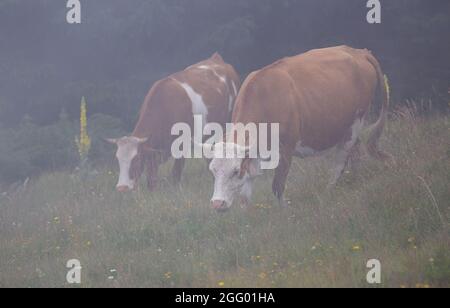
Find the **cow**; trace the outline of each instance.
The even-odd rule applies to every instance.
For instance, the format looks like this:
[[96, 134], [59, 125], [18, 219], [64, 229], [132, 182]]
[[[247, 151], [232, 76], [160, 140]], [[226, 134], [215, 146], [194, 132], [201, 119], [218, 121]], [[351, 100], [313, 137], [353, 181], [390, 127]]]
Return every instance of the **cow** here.
[[[106, 139], [111, 143], [117, 145], [117, 151], [116, 155], [120, 171], [118, 183], [116, 187], [119, 192], [126, 192], [134, 189], [138, 180], [146, 168], [148, 190], [154, 190], [157, 184], [157, 175], [159, 166], [171, 157], [171, 145], [176, 136], [171, 136], [171, 128], [176, 123], [188, 123], [192, 129], [194, 115], [200, 115], [204, 123], [211, 122], [223, 124], [230, 120], [233, 107], [240, 85], [240, 77], [233, 67], [224, 61], [220, 54], [216, 53], [209, 58], [154, 83], [147, 95], [141, 108], [138, 121], [132, 134], [118, 139]], [[175, 183], [180, 181], [185, 162], [184, 158], [176, 159], [172, 171], [172, 176]]]
[[[283, 197], [287, 177], [293, 156], [303, 158], [319, 154], [331, 148], [337, 147], [337, 167], [330, 181], [330, 187], [334, 186], [347, 165], [350, 155], [359, 144], [359, 138], [364, 125], [364, 121], [373, 102], [380, 102], [381, 112], [371, 131], [367, 145], [368, 151], [374, 158], [387, 159], [388, 155], [378, 149], [378, 141], [382, 133], [386, 120], [389, 101], [387, 83], [377, 60], [369, 50], [354, 49], [346, 46], [334, 47], [314, 50], [292, 57], [282, 59], [262, 69], [250, 74], [243, 83], [236, 100], [231, 122], [246, 125], [250, 123], [279, 123], [279, 162], [274, 172], [272, 191], [284, 207], [287, 203]], [[256, 142], [244, 138], [245, 142], [237, 143], [235, 134], [228, 134], [224, 141], [214, 145], [204, 144], [215, 155], [210, 164], [210, 169], [214, 176], [214, 194], [211, 201], [213, 208], [222, 211], [229, 209], [235, 198], [240, 195], [245, 203], [250, 202], [253, 179], [260, 173], [260, 158], [247, 155]], [[231, 158], [224, 158], [228, 152], [238, 154]]]

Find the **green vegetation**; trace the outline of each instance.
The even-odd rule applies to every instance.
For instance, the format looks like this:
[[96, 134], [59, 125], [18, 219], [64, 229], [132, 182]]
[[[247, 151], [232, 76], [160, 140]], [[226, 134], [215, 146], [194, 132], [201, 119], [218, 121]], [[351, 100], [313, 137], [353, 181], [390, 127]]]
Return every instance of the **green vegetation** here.
[[[17, 128], [0, 129], [0, 183], [0, 190], [2, 185], [6, 187], [15, 182], [24, 180], [46, 171], [67, 170], [73, 170], [80, 162], [79, 148], [77, 150], [76, 137], [80, 132], [79, 122], [70, 121], [63, 112], [59, 120], [54, 124], [46, 126], [39, 126], [33, 123], [28, 117]], [[101, 142], [101, 138], [125, 135], [121, 121], [113, 117], [97, 113], [89, 118], [88, 129], [93, 143], [89, 153], [89, 160], [97, 165], [112, 161], [114, 153], [106, 143]]]
[[[165, 177], [156, 193], [148, 193], [143, 186], [133, 193], [122, 195], [114, 191], [117, 173], [105, 169], [89, 179], [80, 179], [68, 172], [49, 173], [33, 181], [13, 194], [0, 196], [0, 287], [67, 287], [65, 262], [76, 257], [83, 264], [82, 287], [348, 287], [370, 287], [366, 282], [366, 262], [370, 259], [380, 259], [382, 266], [382, 287], [450, 287], [449, 219], [450, 215], [450, 120], [449, 116], [416, 118], [410, 113], [404, 112], [392, 117], [382, 141], [382, 147], [394, 156], [395, 161], [388, 165], [369, 159], [365, 154], [344, 177], [336, 189], [325, 191], [332, 156], [295, 161], [288, 182], [287, 195], [291, 200], [291, 207], [283, 210], [277, 207], [270, 191], [271, 173], [267, 174], [257, 181], [253, 207], [244, 210], [236, 204], [229, 213], [219, 214], [209, 208], [212, 180], [203, 161], [189, 161], [181, 186], [173, 187]], [[164, 174], [168, 174], [169, 166], [165, 166]]]

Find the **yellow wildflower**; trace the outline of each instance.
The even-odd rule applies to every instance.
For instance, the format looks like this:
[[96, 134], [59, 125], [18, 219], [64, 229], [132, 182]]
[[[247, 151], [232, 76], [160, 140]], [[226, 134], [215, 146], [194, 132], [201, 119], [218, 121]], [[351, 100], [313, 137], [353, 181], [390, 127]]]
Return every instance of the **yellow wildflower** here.
[[390, 99], [390, 87], [389, 80], [387, 76], [388, 75], [384, 75], [384, 80], [387, 94], [388, 102]]
[[219, 288], [220, 287], [224, 287], [225, 286], [225, 282], [221, 281], [218, 283]]
[[361, 249], [362, 248], [358, 245], [354, 245], [352, 248], [353, 251], [360, 251]]
[[84, 160], [87, 156], [91, 147], [91, 140], [88, 134], [87, 129], [87, 106], [86, 102], [85, 97], [82, 97], [80, 112], [80, 136], [76, 138], [76, 143], [81, 160]]

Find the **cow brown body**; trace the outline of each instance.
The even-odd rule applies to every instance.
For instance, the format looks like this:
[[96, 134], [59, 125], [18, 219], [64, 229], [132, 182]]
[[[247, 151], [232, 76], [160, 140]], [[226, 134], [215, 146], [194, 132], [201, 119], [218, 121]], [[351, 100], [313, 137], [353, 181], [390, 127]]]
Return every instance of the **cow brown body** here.
[[305, 157], [338, 146], [338, 166], [335, 175], [330, 183], [334, 184], [341, 174], [347, 162], [350, 152], [358, 143], [359, 132], [356, 130], [368, 112], [371, 105], [378, 97], [381, 102], [382, 111], [369, 139], [368, 149], [375, 157], [385, 157], [377, 148], [377, 141], [381, 134], [385, 122], [388, 100], [384, 79], [378, 62], [368, 50], [359, 50], [344, 46], [313, 50], [295, 57], [285, 58], [249, 75], [242, 86], [237, 99], [232, 119], [233, 123], [280, 123], [280, 162], [273, 181], [273, 192], [278, 198], [282, 198], [288, 173], [293, 156]]
[[[133, 182], [137, 180], [146, 166], [149, 189], [154, 189], [156, 182], [159, 165], [170, 158], [171, 145], [176, 136], [171, 136], [171, 128], [176, 123], [187, 123], [192, 127], [194, 114], [202, 114], [205, 121], [224, 124], [230, 119], [233, 106], [240, 84], [240, 78], [232, 66], [224, 62], [221, 56], [216, 53], [210, 58], [189, 67], [184, 70], [159, 81], [154, 84], [147, 95], [141, 109], [139, 119], [131, 136], [112, 141], [120, 145], [120, 141], [126, 143], [138, 139], [144, 141], [139, 146], [137, 157], [132, 159], [129, 175]], [[184, 159], [177, 159], [173, 168], [173, 176], [175, 181], [179, 181], [184, 165]], [[117, 188], [122, 191], [129, 190], [127, 186], [119, 183]]]

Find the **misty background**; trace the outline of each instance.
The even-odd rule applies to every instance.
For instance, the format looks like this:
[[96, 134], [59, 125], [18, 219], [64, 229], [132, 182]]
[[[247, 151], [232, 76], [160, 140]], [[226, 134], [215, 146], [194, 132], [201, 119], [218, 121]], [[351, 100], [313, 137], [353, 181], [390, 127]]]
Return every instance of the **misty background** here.
[[89, 115], [89, 131], [93, 140], [91, 159], [98, 162], [111, 160], [112, 148], [98, 141], [100, 137], [116, 137], [132, 130], [140, 105], [153, 82], [208, 57], [217, 51], [237, 69], [243, 79], [252, 71], [267, 65], [280, 58], [294, 55], [316, 48], [345, 44], [353, 47], [370, 49], [379, 60], [391, 83], [393, 105], [402, 105], [408, 100], [432, 102], [432, 109], [437, 112], [448, 112], [450, 77], [450, 0], [406, 0], [382, 1], [382, 25], [369, 25], [366, 20], [366, 0], [241, 0], [237, 1], [217, 0], [108, 0], [82, 1], [82, 25], [71, 25], [66, 22], [66, 1], [44, 0], [0, 0], [0, 183], [21, 180], [39, 172], [61, 168], [73, 168], [77, 163], [77, 153], [74, 140], [77, 132], [81, 96], [86, 96]]

